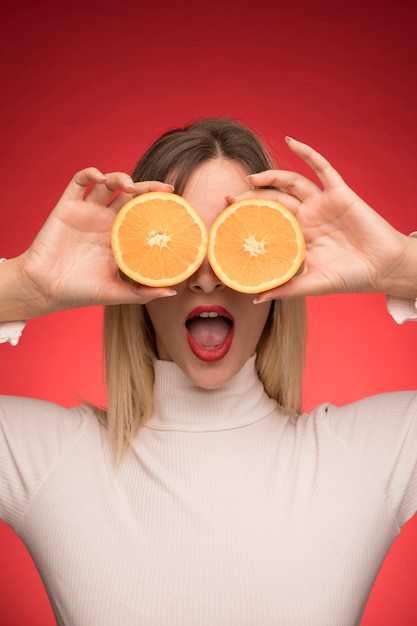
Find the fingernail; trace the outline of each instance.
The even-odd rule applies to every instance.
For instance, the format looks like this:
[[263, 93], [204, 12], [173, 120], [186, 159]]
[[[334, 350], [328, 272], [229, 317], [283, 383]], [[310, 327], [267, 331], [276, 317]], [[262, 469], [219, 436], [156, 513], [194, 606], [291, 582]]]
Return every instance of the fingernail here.
[[263, 298], [258, 296], [253, 300], [253, 304], [260, 304], [272, 301], [274, 298], [265, 297]]
[[285, 140], [288, 144], [293, 138], [291, 136], [285, 136]]

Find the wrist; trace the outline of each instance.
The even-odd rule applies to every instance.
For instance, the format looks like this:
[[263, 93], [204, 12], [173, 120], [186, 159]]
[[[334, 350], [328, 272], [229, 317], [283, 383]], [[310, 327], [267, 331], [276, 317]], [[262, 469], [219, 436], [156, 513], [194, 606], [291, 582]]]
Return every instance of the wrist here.
[[417, 231], [407, 236], [401, 235], [402, 239], [402, 244], [401, 251], [397, 258], [392, 265], [391, 271], [385, 275], [380, 277], [380, 287], [377, 289], [388, 296], [413, 300], [417, 299]]
[[0, 322], [11, 322], [25, 320], [32, 318], [38, 317], [47, 312], [46, 303], [39, 293], [34, 287], [29, 279], [25, 277], [23, 269], [23, 261], [24, 255], [7, 260], [2, 258], [0, 261]]

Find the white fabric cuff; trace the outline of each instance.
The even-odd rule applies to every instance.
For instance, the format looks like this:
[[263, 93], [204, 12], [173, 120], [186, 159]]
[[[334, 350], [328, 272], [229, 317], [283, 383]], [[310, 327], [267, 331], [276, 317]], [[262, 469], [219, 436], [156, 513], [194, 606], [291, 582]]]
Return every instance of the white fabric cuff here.
[[15, 321], [11, 322], [0, 323], [0, 344], [8, 342], [13, 346], [17, 345], [24, 329], [27, 323], [23, 321]]
[[[0, 344], [8, 342], [13, 346], [17, 345], [24, 329], [26, 325], [26, 321], [15, 321], [9, 322], [0, 323]], [[7, 260], [4, 258], [0, 258], [0, 264]]]
[[[402, 324], [409, 321], [417, 321], [417, 300], [398, 297], [387, 296], [386, 303], [388, 311], [397, 324]], [[417, 230], [409, 235], [411, 237], [417, 237]]]
[[398, 324], [402, 324], [408, 321], [417, 321], [417, 300], [409, 300], [405, 298], [396, 298], [387, 296], [386, 303], [388, 311], [394, 320]]

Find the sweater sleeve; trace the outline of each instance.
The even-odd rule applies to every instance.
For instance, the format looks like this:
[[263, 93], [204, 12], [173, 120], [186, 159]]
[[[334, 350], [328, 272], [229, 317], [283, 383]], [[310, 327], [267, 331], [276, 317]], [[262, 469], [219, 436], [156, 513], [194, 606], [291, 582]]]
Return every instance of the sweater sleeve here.
[[0, 518], [16, 530], [37, 492], [64, 455], [75, 443], [82, 434], [87, 410], [82, 408], [67, 409], [45, 401], [7, 396], [0, 396]]
[[0, 343], [4, 343], [9, 342], [13, 346], [17, 345], [22, 335], [24, 329], [27, 323], [23, 321], [17, 321], [15, 322], [4, 322], [0, 323]]
[[386, 297], [386, 303], [388, 312], [397, 324], [403, 324], [409, 321], [417, 321], [417, 299], [414, 300], [410, 299], [395, 297]]
[[381, 394], [367, 398], [341, 408], [327, 405], [326, 414], [327, 426], [341, 443], [350, 450], [353, 462], [360, 463], [371, 476], [379, 488], [383, 491], [387, 504], [393, 511], [401, 528], [417, 511], [417, 391], [405, 391]]

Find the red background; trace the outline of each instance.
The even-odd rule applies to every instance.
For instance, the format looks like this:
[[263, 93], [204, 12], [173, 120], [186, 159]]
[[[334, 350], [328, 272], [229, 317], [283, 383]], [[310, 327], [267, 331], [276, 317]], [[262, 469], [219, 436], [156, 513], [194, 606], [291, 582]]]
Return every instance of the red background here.
[[[354, 189], [405, 234], [417, 228], [415, 201], [417, 94], [416, 11], [413, 0], [388, 5], [363, 1], [338, 4], [336, 0], [287, 2], [262, 0], [249, 4], [236, 1], [216, 0], [202, 3], [121, 1], [111, 2], [6, 1], [2, 4], [0, 45], [2, 49], [2, 203], [0, 213], [0, 256], [15, 256], [27, 246], [75, 171], [93, 164], [104, 170], [131, 170], [142, 152], [162, 131], [202, 116], [222, 115], [236, 117], [264, 136], [283, 167], [300, 167], [283, 142], [285, 133], [310, 143], [327, 156]], [[382, 391], [416, 387], [416, 326], [397, 327], [386, 313], [382, 295], [351, 295], [309, 299], [310, 335], [304, 402], [307, 411], [322, 400], [340, 404]], [[82, 397], [98, 401], [102, 396], [100, 335], [101, 310], [95, 308], [56, 314], [30, 323], [18, 348], [1, 347], [0, 392], [35, 396], [70, 405]], [[417, 623], [416, 581], [417, 519], [407, 525], [381, 569], [364, 617], [364, 626], [412, 625]], [[52, 614], [39, 577], [24, 547], [4, 524], [0, 526], [0, 622], [6, 626], [54, 624]]]

